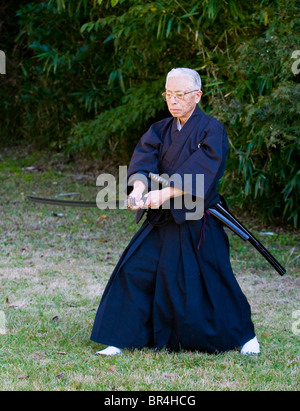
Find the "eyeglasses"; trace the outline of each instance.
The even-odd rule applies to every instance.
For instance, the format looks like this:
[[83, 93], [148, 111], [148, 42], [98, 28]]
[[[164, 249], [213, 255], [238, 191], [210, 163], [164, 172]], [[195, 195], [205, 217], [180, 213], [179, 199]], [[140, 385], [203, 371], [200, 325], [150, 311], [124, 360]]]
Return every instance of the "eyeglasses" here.
[[174, 93], [166, 92], [162, 93], [162, 96], [165, 101], [170, 100], [173, 96], [177, 98], [179, 100], [183, 100], [185, 95], [195, 92], [197, 92], [200, 90], [194, 90], [189, 92], [183, 93]]

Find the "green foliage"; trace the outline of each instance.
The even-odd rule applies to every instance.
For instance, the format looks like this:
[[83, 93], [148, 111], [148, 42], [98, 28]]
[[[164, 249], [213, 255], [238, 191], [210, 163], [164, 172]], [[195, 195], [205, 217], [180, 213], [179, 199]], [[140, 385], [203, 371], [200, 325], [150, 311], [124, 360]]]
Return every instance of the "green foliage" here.
[[132, 88], [121, 98], [121, 104], [115, 108], [105, 111], [93, 120], [86, 122], [78, 123], [76, 127], [71, 131], [68, 148], [71, 151], [75, 149], [79, 151], [84, 151], [88, 149], [95, 151], [102, 149], [106, 141], [118, 143], [123, 138], [127, 138], [129, 133], [131, 138], [135, 143], [140, 136], [135, 130], [141, 130], [149, 118], [154, 118], [157, 110], [164, 107], [163, 100], [159, 100], [156, 105], [153, 105], [153, 101], [157, 100], [157, 96], [162, 89], [163, 83], [159, 80], [152, 83], [145, 83], [136, 89]]
[[[299, 146], [297, 117], [299, 112], [299, 76], [292, 73], [292, 53], [299, 48], [299, 6], [297, 1], [271, 0], [247, 2], [239, 0], [201, 0], [197, 1], [181, 0], [49, 0], [21, 5], [17, 12], [16, 6], [4, 6], [11, 23], [16, 15], [14, 52], [11, 57], [16, 67], [9, 67], [7, 80], [0, 91], [1, 98], [4, 102], [4, 115], [1, 119], [1, 141], [7, 144], [21, 139], [36, 146], [62, 150], [70, 154], [83, 153], [95, 153], [106, 159], [113, 146], [129, 157], [133, 147], [150, 123], [169, 115], [160, 96], [163, 90], [166, 73], [173, 67], [184, 66], [194, 68], [200, 72], [204, 84], [202, 106], [205, 111], [215, 116], [226, 125], [231, 143], [231, 151], [221, 189], [233, 205], [239, 205], [253, 211], [257, 208], [268, 218], [282, 217], [297, 226], [299, 209]], [[12, 48], [8, 34], [1, 49]]]
[[[240, 173], [238, 177], [241, 183], [236, 189], [236, 179], [232, 179], [228, 191], [239, 199], [241, 204], [253, 209], [254, 204], [270, 219], [281, 216], [298, 226], [300, 181], [299, 168], [299, 132], [300, 90], [299, 77], [295, 76], [291, 69], [292, 64], [291, 55], [297, 45], [300, 22], [295, 12], [297, 8], [295, 2], [291, 2], [283, 7], [283, 2], [279, 0], [277, 9], [269, 11], [267, 15], [270, 23], [261, 37], [251, 39], [240, 46], [237, 52], [235, 61], [231, 60], [231, 70], [227, 84], [234, 87], [225, 105], [220, 104], [212, 110], [227, 126], [230, 131], [233, 148], [229, 166], [229, 170], [238, 169]], [[261, 12], [255, 19], [266, 19]], [[229, 172], [227, 182], [232, 177]]]

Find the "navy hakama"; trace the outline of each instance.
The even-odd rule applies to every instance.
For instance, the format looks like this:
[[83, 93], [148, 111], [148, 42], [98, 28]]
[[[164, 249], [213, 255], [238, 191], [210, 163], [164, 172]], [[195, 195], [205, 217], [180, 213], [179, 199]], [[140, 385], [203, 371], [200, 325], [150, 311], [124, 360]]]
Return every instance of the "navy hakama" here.
[[[176, 210], [171, 206], [171, 210], [149, 210], [147, 218], [124, 251], [105, 289], [94, 323], [91, 339], [99, 343], [123, 348], [164, 347], [176, 351], [182, 349], [212, 352], [229, 350], [241, 346], [255, 336], [249, 304], [235, 278], [230, 264], [228, 239], [221, 223], [211, 215], [197, 220], [188, 220], [184, 218], [186, 210]], [[138, 172], [143, 173], [147, 176], [149, 172], [171, 174], [176, 172], [182, 175], [186, 173], [205, 173], [205, 209], [218, 202], [217, 184], [224, 171], [227, 148], [227, 136], [223, 126], [197, 108], [180, 133], [176, 132], [174, 119], [167, 119], [155, 124], [141, 139], [134, 153], [128, 172], [129, 181], [131, 176]], [[188, 195], [196, 195], [194, 179], [190, 186], [184, 190]], [[202, 234], [203, 236], [200, 247], [196, 247]], [[163, 223], [159, 225], [153, 224], [157, 219]], [[137, 219], [139, 220], [143, 211], [139, 211]]]

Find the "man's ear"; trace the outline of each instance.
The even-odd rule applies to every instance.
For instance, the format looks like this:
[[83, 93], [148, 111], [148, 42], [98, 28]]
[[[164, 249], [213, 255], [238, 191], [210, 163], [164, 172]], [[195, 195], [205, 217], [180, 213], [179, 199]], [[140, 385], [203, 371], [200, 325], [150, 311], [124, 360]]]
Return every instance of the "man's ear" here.
[[203, 94], [203, 92], [202, 91], [198, 91], [196, 95], [196, 103], [198, 104], [200, 101]]

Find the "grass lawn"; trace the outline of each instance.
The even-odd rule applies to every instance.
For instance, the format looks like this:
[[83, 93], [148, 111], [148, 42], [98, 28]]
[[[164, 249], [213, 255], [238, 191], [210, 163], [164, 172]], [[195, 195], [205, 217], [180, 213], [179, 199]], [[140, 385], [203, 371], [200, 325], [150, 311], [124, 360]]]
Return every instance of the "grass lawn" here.
[[110, 358], [95, 356], [94, 352], [103, 347], [90, 341], [90, 332], [103, 289], [122, 251], [138, 227], [134, 221], [134, 212], [123, 210], [102, 211], [97, 209], [63, 208], [33, 204], [25, 200], [27, 195], [53, 196], [68, 192], [77, 192], [73, 200], [94, 200], [98, 191], [93, 173], [62, 163], [59, 156], [48, 159], [46, 154], [30, 154], [20, 150], [2, 150], [0, 156], [1, 197], [0, 220], [1, 243], [0, 258], [0, 332], [0, 390], [134, 390], [138, 391], [211, 390], [278, 390], [287, 391], [299, 389], [299, 345], [300, 323], [299, 289], [299, 233], [278, 227], [267, 227], [242, 220], [287, 270], [287, 274], [281, 278], [254, 248], [229, 232], [233, 269], [251, 305], [257, 336], [261, 343], [261, 354], [245, 357], [237, 351], [211, 355], [198, 352], [171, 353], [164, 351], [157, 352], [147, 349], [140, 351], [124, 351], [123, 355]]

